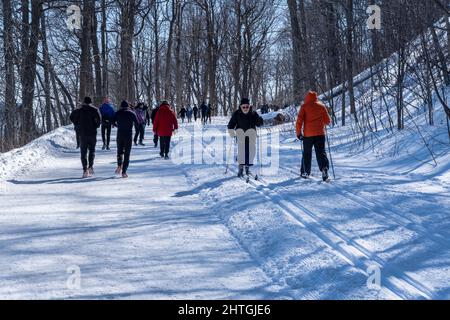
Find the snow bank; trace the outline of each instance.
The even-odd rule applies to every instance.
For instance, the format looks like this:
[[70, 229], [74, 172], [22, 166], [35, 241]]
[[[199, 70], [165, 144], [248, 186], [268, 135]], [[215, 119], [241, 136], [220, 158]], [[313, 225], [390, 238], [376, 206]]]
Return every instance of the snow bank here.
[[5, 153], [0, 154], [0, 182], [25, 173], [32, 167], [38, 166], [42, 160], [51, 158], [59, 152], [69, 149], [73, 149], [75, 146], [75, 134], [73, 129], [70, 127], [61, 127], [35, 140], [21, 148], [15, 149]]

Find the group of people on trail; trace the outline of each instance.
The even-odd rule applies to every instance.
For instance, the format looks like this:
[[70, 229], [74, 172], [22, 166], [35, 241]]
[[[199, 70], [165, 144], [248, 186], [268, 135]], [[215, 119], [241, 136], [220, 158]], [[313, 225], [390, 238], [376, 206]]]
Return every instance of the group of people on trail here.
[[[301, 170], [301, 177], [305, 179], [309, 178], [311, 174], [312, 148], [314, 147], [319, 168], [322, 173], [322, 179], [326, 182], [329, 178], [329, 163], [325, 147], [326, 135], [326, 126], [330, 124], [331, 120], [326, 107], [319, 101], [317, 92], [312, 91], [307, 94], [298, 114], [296, 125], [296, 133], [297, 137], [303, 144], [303, 150]], [[247, 176], [251, 174], [249, 170], [253, 163], [256, 152], [256, 127], [261, 127], [263, 124], [263, 120], [259, 114], [253, 110], [248, 99], [244, 97], [241, 101], [239, 109], [234, 112], [228, 124], [228, 131], [230, 136], [238, 140], [238, 177], [244, 177], [244, 169]]]
[[[97, 140], [97, 129], [101, 126], [103, 145], [103, 150], [110, 150], [110, 137], [112, 127], [117, 127], [117, 135], [116, 139], [117, 147], [117, 168], [115, 172], [124, 178], [128, 177], [127, 171], [130, 163], [130, 157], [133, 141], [135, 145], [144, 145], [143, 143], [146, 123], [148, 126], [151, 120], [153, 124], [154, 140], [155, 148], [160, 140], [160, 156], [168, 160], [171, 136], [178, 127], [176, 116], [168, 102], [163, 101], [159, 107], [154, 109], [150, 115], [147, 108], [143, 103], [139, 103], [134, 107], [126, 101], [122, 101], [120, 108], [116, 113], [109, 99], [105, 98], [103, 104], [98, 108], [93, 105], [91, 97], [85, 97], [81, 108], [75, 109], [70, 116], [70, 120], [74, 123], [77, 139], [77, 148], [80, 148], [82, 168], [83, 168], [83, 178], [86, 178], [94, 174], [94, 168], [95, 152]], [[135, 134], [133, 140], [133, 128], [135, 128]]]
[[[126, 101], [122, 101], [119, 111], [115, 112], [110, 100], [106, 98], [100, 108], [93, 106], [91, 97], [86, 97], [81, 107], [73, 111], [69, 118], [74, 124], [77, 136], [77, 148], [80, 148], [83, 171], [83, 179], [94, 174], [95, 149], [97, 140], [97, 129], [101, 126], [103, 145], [103, 150], [110, 150], [110, 136], [112, 127], [117, 127], [117, 166], [116, 173], [121, 174], [123, 178], [128, 178], [127, 172], [129, 165], [133, 140], [135, 145], [146, 145], [143, 143], [146, 124], [152, 123], [154, 136], [153, 140], [155, 148], [160, 144], [160, 156], [165, 159], [169, 159], [169, 154], [171, 138], [178, 128], [177, 115], [168, 102], [164, 101], [149, 114], [147, 107], [142, 103], [137, 104], [134, 108]], [[296, 135], [303, 145], [303, 150], [301, 170], [301, 177], [307, 179], [311, 174], [312, 150], [314, 146], [317, 161], [324, 181], [329, 179], [329, 163], [325, 147], [326, 137], [326, 128], [331, 122], [327, 109], [319, 100], [316, 92], [311, 91], [307, 94], [298, 114], [296, 125]], [[238, 141], [238, 176], [251, 175], [250, 168], [253, 164], [256, 153], [256, 128], [263, 126], [264, 122], [262, 117], [251, 107], [249, 99], [243, 98], [238, 109], [232, 115], [227, 127], [229, 135]], [[192, 109], [182, 107], [178, 114], [181, 116], [183, 123], [187, 115], [189, 123], [192, 116], [197, 119], [198, 109], [195, 105]], [[203, 103], [200, 108], [203, 125], [209, 117], [211, 122], [211, 107]], [[133, 139], [133, 128], [135, 128], [135, 134]]]
[[211, 107], [211, 103], [207, 105], [204, 101], [200, 106], [200, 108], [195, 105], [194, 106], [193, 108], [189, 106], [187, 108], [183, 106], [182, 106], [177, 115], [181, 117], [182, 123], [184, 123], [187, 117], [187, 122], [190, 123], [192, 122], [192, 118], [194, 118], [194, 122], [197, 122], [197, 119], [201, 117], [201, 122], [205, 125], [209, 121], [210, 125], [211, 124], [212, 118], [212, 111], [215, 110]]

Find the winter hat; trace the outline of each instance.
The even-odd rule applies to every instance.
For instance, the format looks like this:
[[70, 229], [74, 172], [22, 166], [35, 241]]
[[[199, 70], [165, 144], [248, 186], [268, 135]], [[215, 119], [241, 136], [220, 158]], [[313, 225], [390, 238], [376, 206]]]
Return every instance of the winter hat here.
[[123, 102], [122, 100], [120, 107], [123, 108], [128, 108], [129, 106], [128, 102], [124, 100]]
[[85, 97], [83, 103], [86, 104], [92, 104], [92, 99], [89, 97]]
[[242, 98], [240, 105], [249, 105], [250, 103], [249, 99], [247, 98]]
[[161, 106], [165, 105], [170, 106], [168, 102], [165, 100], [163, 100], [160, 105]]

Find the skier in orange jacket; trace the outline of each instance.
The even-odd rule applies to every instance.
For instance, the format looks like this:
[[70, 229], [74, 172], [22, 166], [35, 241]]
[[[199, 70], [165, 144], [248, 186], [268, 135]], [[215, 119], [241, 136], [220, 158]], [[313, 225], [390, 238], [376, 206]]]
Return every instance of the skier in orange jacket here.
[[310, 176], [311, 172], [312, 148], [314, 147], [319, 168], [322, 173], [322, 177], [324, 181], [328, 180], [329, 163], [325, 147], [326, 134], [325, 127], [331, 123], [331, 120], [325, 105], [318, 100], [318, 95], [316, 92], [310, 91], [306, 96], [303, 104], [300, 109], [296, 124], [296, 133], [299, 140], [303, 141], [303, 155], [301, 171], [301, 176], [306, 179]]

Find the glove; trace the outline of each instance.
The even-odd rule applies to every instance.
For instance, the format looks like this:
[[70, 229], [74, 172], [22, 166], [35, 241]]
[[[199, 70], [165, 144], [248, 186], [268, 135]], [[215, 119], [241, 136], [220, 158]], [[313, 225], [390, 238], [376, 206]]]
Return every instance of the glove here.
[[231, 138], [237, 137], [236, 136], [236, 131], [233, 129], [229, 129], [228, 132]]
[[176, 135], [178, 131], [176, 128], [173, 132], [173, 135]]
[[297, 136], [298, 140], [303, 141], [304, 138], [302, 134], [301, 134]]

